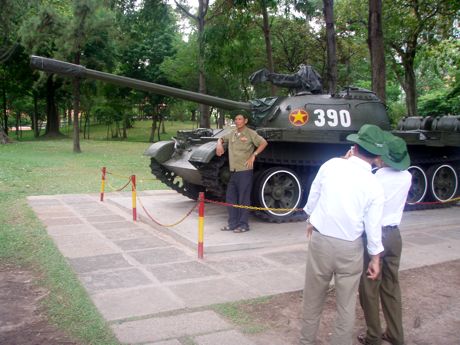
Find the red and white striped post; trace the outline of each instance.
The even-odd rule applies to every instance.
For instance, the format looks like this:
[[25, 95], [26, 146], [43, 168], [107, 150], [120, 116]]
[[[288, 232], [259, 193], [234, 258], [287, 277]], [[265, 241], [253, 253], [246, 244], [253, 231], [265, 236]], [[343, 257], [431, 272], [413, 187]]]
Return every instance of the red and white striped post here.
[[136, 202], [136, 176], [134, 175], [131, 176], [132, 194], [132, 207], [133, 217], [133, 221], [137, 221], [137, 217]]
[[105, 181], [106, 177], [106, 167], [102, 167], [102, 177], [101, 184], [100, 199], [101, 203], [104, 199]]
[[204, 226], [204, 193], [200, 191], [199, 196], [199, 216], [198, 237], [198, 257], [199, 259], [203, 259], [203, 253], [204, 249], [203, 242], [203, 237], [204, 230], [203, 232]]

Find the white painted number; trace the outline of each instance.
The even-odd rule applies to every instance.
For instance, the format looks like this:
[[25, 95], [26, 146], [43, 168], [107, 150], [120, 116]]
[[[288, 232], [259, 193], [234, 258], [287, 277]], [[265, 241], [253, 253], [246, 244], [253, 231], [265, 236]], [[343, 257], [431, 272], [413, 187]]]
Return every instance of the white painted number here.
[[[322, 127], [326, 124], [331, 127], [335, 127], [339, 125], [343, 127], [350, 127], [351, 123], [351, 119], [350, 114], [348, 110], [340, 110], [338, 115], [336, 109], [327, 109], [326, 112], [322, 109], [317, 109], [313, 111], [316, 116], [317, 114], [317, 118], [314, 122], [315, 126]], [[326, 122], [326, 115], [328, 120]]]

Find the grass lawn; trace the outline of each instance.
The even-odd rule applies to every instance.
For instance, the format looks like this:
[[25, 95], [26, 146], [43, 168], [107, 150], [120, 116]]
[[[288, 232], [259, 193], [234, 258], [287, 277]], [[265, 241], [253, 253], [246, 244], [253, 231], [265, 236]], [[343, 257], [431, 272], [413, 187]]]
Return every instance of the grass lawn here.
[[[24, 132], [21, 140], [5, 145], [0, 145], [0, 260], [30, 267], [37, 271], [41, 279], [38, 283], [51, 291], [44, 300], [50, 319], [57, 325], [85, 344], [119, 344], [95, 308], [66, 261], [59, 252], [47, 234], [45, 228], [33, 213], [26, 200], [26, 196], [74, 193], [100, 192], [101, 166], [106, 166], [107, 170], [121, 176], [136, 175], [138, 182], [138, 190], [157, 189], [166, 188], [161, 183], [152, 180], [149, 165], [149, 158], [142, 155], [149, 143], [141, 142], [94, 140], [81, 140], [82, 154], [72, 154], [72, 140], [67, 138], [55, 140], [32, 140], [30, 133]], [[126, 180], [109, 176], [109, 183], [115, 187], [119, 187], [125, 184]], [[95, 128], [94, 135], [101, 133]], [[164, 140], [172, 136], [164, 135]], [[141, 179], [151, 179], [140, 183]], [[139, 137], [132, 135], [134, 141]], [[193, 127], [186, 125], [186, 130]]]

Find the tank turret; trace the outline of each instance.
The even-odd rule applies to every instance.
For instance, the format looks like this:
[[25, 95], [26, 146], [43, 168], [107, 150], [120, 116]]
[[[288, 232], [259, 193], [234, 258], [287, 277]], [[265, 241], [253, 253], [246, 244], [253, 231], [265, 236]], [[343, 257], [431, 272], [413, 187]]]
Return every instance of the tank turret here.
[[[252, 127], [270, 143], [258, 157], [254, 169], [253, 204], [267, 208], [279, 208], [284, 210], [255, 211], [255, 215], [272, 222], [296, 221], [305, 219], [304, 211], [294, 210], [303, 208], [312, 181], [320, 165], [330, 158], [343, 155], [351, 145], [346, 140], [346, 136], [357, 131], [364, 124], [374, 124], [385, 130], [391, 129], [385, 106], [373, 92], [360, 88], [348, 87], [334, 95], [320, 93], [320, 78], [310, 67], [304, 66], [294, 75], [280, 75], [261, 70], [251, 76], [251, 81], [263, 82], [267, 81], [292, 88], [296, 92], [291, 96], [271, 97], [240, 102], [88, 69], [82, 66], [32, 55], [31, 60], [32, 67], [49, 72], [74, 77], [97, 79], [122, 86], [191, 101], [229, 110], [248, 113]], [[407, 142], [413, 165], [409, 169], [413, 176], [413, 184], [408, 200], [410, 207], [429, 207], [418, 203], [422, 201], [447, 201], [458, 196], [458, 175], [460, 163], [460, 137], [458, 117], [449, 117], [435, 119], [405, 118], [393, 133], [401, 137]], [[216, 140], [231, 129], [200, 129], [179, 131], [171, 140], [154, 143], [144, 153], [151, 158], [152, 173], [160, 180], [175, 190], [195, 200], [199, 192], [204, 191], [209, 199], [223, 200], [229, 175], [226, 154], [218, 158], [215, 154]]]

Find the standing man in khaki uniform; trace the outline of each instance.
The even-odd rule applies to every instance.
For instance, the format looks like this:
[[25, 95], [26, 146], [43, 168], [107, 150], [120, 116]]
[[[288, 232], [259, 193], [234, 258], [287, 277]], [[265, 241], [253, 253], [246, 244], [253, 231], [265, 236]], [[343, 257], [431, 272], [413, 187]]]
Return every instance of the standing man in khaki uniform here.
[[[377, 160], [377, 164], [381, 167], [375, 175], [382, 185], [384, 190], [385, 200], [382, 221], [382, 240], [384, 251], [381, 256], [381, 274], [377, 280], [369, 280], [362, 274], [359, 289], [360, 303], [363, 309], [367, 327], [367, 332], [358, 336], [359, 343], [370, 345], [381, 345], [383, 339], [394, 345], [404, 345], [404, 338], [402, 320], [402, 312], [401, 295], [399, 281], [399, 270], [402, 247], [402, 242], [399, 227], [408, 193], [411, 185], [411, 174], [406, 170], [410, 165], [410, 158], [404, 140], [386, 132], [385, 139], [389, 149], [389, 153], [381, 156], [381, 160]], [[380, 301], [387, 327], [386, 331], [382, 333], [379, 314]], [[365, 251], [364, 256], [364, 265], [369, 262], [369, 257]], [[364, 238], [365, 244], [368, 239]]]
[[[230, 175], [231, 174], [226, 193], [226, 202], [231, 204], [246, 205], [250, 206], [254, 163], [258, 154], [262, 152], [268, 144], [267, 141], [255, 132], [247, 127], [248, 120], [244, 115], [238, 114], [234, 120], [236, 128], [223, 137], [217, 140], [216, 155], [221, 156], [225, 151], [223, 144], [228, 143]], [[231, 231], [238, 233], [249, 231], [249, 226], [248, 221], [249, 213], [248, 209], [230, 207], [228, 209], [228, 224], [221, 229], [223, 231]]]
[[306, 272], [303, 299], [303, 321], [300, 341], [300, 345], [314, 345], [323, 307], [330, 281], [334, 278], [335, 283], [337, 314], [330, 345], [352, 345], [357, 292], [360, 279], [363, 269], [363, 249], [362, 233], [366, 232], [368, 239], [367, 250], [371, 259], [366, 269], [369, 279], [376, 279], [379, 273], [379, 255], [383, 250], [380, 224], [384, 201], [383, 188], [372, 173], [372, 163], [379, 156], [386, 153], [387, 149], [385, 144], [383, 131], [377, 126], [367, 124], [362, 126], [357, 134], [350, 134], [346, 139], [355, 143], [351, 157], [347, 159], [337, 158], [330, 159], [321, 166], [312, 184], [305, 210], [310, 217], [307, 221], [307, 234], [311, 234], [307, 255]]

